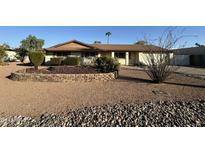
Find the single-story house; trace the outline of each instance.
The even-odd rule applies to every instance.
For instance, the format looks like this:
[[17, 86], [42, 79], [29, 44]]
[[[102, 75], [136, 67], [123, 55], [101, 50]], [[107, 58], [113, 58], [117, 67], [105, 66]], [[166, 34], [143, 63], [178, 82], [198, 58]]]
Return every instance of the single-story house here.
[[174, 57], [174, 61], [175, 65], [188, 66], [188, 65], [195, 66], [205, 66], [205, 47], [190, 47], [192, 48], [188, 48], [174, 49], [173, 51]]
[[[158, 53], [162, 51], [160, 47], [152, 45], [145, 45], [125, 44], [88, 44], [75, 40], [74, 40], [67, 42], [63, 43], [44, 49], [46, 55], [45, 62], [49, 62], [52, 57], [56, 57], [77, 56], [82, 58], [93, 57], [107, 56], [115, 58], [117, 58], [120, 64], [123, 65], [137, 65], [146, 63], [146, 58], [148, 54], [153, 54], [157, 55]], [[167, 50], [164, 54], [169, 57], [170, 57], [170, 51]]]

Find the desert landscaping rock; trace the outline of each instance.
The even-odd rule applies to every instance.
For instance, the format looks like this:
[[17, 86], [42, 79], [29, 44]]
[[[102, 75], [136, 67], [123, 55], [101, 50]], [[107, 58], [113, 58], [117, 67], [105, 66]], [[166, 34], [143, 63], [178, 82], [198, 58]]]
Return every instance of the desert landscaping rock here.
[[[91, 70], [88, 74], [78, 74], [81, 72], [78, 70], [73, 71], [78, 73], [76, 74], [68, 74], [70, 73], [64, 74], [57, 74], [59, 70], [53, 73], [55, 74], [49, 73], [39, 73], [44, 71], [41, 70], [48, 71], [45, 69], [37, 70], [39, 71], [38, 73], [30, 71], [32, 72], [28, 73], [26, 69], [15, 72], [11, 73], [10, 77], [8, 77], [12, 80], [17, 81], [29, 81], [48, 82], [77, 82], [75, 81], [82, 82], [101, 81], [107, 81], [112, 80], [117, 78], [117, 72], [103, 73], [94, 73], [93, 75]], [[32, 69], [27, 69], [30, 70], [34, 70]], [[85, 73], [87, 72], [82, 72]], [[68, 69], [67, 71], [69, 71]]]
[[39, 117], [34, 117], [36, 118], [18, 116], [2, 117], [0, 119], [0, 126], [3, 127], [146, 127], [196, 127], [201, 127], [205, 126], [205, 100], [194, 100], [196, 101], [184, 102], [185, 101], [171, 102], [169, 101], [149, 102], [142, 104], [126, 104], [104, 105], [100, 106], [86, 107], [81, 109], [73, 110], [60, 114], [47, 113], [43, 114]]

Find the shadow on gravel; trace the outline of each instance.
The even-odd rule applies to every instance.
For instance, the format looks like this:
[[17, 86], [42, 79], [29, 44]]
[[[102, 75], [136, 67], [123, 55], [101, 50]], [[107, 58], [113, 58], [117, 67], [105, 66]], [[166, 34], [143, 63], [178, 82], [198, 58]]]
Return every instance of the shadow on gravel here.
[[169, 84], [176, 85], [189, 87], [196, 88], [205, 88], [205, 85], [200, 85], [186, 84], [180, 83], [168, 82], [164, 82], [162, 83]]
[[11, 75], [7, 75], [9, 76], [6, 76], [7, 79], [11, 79]]
[[[150, 80], [141, 78], [132, 77], [124, 76], [119, 76], [117, 79], [117, 81], [130, 81], [138, 83], [154, 83]], [[201, 85], [189, 84], [180, 83], [170, 82], [162, 82], [166, 84], [176, 85], [189, 87], [196, 88], [205, 88], [205, 85]]]
[[145, 83], [152, 83], [152, 81], [147, 79], [132, 77], [124, 76], [120, 76], [116, 79], [119, 81], [131, 81], [139, 83], [141, 82], [142, 84], [142, 82]]
[[18, 63], [20, 64], [15, 64], [18, 66], [33, 66], [32, 63]]

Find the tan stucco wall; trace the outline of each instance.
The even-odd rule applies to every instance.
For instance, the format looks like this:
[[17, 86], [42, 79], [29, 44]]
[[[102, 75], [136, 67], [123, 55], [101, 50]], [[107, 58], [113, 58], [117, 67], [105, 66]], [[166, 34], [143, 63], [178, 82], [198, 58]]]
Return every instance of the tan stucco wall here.
[[46, 55], [45, 58], [45, 62], [51, 61], [49, 60], [54, 57], [56, 56], [51, 55]]
[[149, 60], [150, 60], [151, 56], [152, 58], [153, 56], [154, 60], [158, 60], [160, 56], [163, 56], [164, 58], [168, 56], [169, 56], [169, 60], [170, 59], [170, 55], [168, 54], [163, 54], [155, 53], [151, 54], [140, 52], [139, 55], [139, 63], [145, 65], [147, 65]]
[[117, 58], [119, 62], [121, 65], [125, 65], [125, 58]]

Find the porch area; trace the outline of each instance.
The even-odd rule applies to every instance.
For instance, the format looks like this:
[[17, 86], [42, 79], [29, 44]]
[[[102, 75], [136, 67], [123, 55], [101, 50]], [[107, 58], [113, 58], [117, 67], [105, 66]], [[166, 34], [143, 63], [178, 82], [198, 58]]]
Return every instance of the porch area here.
[[110, 54], [112, 58], [117, 58], [120, 64], [123, 65], [127, 66], [130, 65], [135, 65], [139, 63], [139, 52], [111, 52], [111, 54]]

